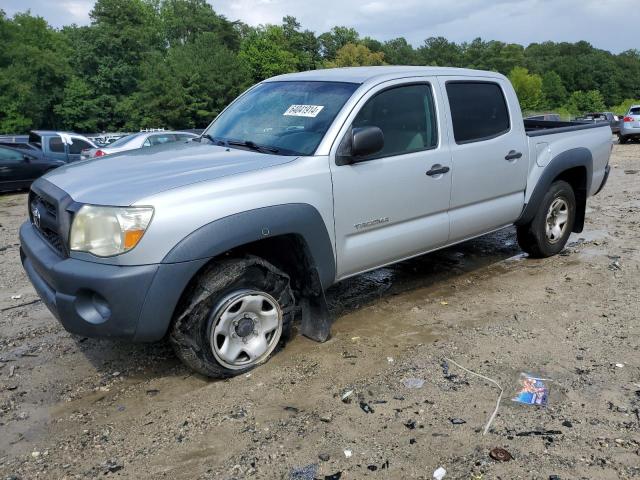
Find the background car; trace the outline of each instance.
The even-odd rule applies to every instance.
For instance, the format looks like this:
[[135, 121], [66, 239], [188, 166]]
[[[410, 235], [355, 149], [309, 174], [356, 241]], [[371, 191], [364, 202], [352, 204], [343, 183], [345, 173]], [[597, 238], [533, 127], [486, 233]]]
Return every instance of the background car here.
[[53, 160], [40, 153], [35, 152], [31, 153], [26, 153], [22, 150], [4, 146], [0, 146], [0, 192], [19, 190], [28, 188], [32, 182], [47, 172], [65, 164], [63, 160]]
[[591, 123], [596, 122], [608, 122], [611, 128], [613, 134], [618, 134], [620, 130], [620, 122], [618, 117], [614, 113], [610, 112], [591, 112], [593, 113], [588, 113], [576, 118], [576, 121]]
[[534, 120], [555, 121], [561, 121], [561, 117], [559, 114], [555, 113], [544, 113], [546, 114], [535, 115], [527, 117], [525, 117], [525, 120]]
[[619, 143], [623, 144], [632, 139], [640, 142], [640, 105], [635, 105], [630, 107], [629, 112], [624, 116], [619, 133], [618, 132]]
[[181, 141], [186, 141], [190, 139], [197, 138], [198, 135], [193, 133], [177, 131], [160, 131], [158, 132], [142, 132], [126, 136], [119, 139], [107, 146], [93, 149], [83, 152], [83, 158], [90, 158], [99, 157], [115, 153], [141, 148]]

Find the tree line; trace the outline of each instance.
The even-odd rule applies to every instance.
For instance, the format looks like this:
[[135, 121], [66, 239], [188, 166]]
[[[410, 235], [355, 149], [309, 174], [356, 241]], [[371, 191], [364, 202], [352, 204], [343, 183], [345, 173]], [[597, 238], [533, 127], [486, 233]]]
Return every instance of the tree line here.
[[595, 48], [585, 41], [574, 43], [545, 42], [523, 45], [478, 39], [458, 44], [441, 37], [431, 37], [415, 48], [403, 36], [385, 42], [362, 36], [353, 28], [337, 26], [319, 35], [302, 27], [294, 17], [285, 16], [280, 24], [253, 27], [217, 14], [205, 0], [97, 0], [90, 14], [91, 24], [86, 26], [70, 25], [56, 30], [34, 12], [19, 13], [10, 18], [0, 9], [0, 133], [22, 133], [34, 128], [66, 129], [85, 132], [127, 130], [156, 127], [183, 128], [204, 127], [234, 98], [251, 84], [277, 74], [320, 68], [383, 64], [453, 66], [497, 71], [509, 76], [516, 89], [523, 111], [554, 111], [571, 114], [608, 109], [621, 113], [640, 96], [640, 50], [630, 50], [617, 54]]

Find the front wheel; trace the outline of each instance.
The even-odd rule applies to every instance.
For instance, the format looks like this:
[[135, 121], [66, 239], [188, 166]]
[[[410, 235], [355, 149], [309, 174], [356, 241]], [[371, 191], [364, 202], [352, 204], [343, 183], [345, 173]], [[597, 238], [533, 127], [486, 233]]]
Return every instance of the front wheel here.
[[170, 340], [178, 356], [187, 366], [204, 375], [214, 378], [226, 378], [244, 373], [269, 359], [284, 343], [290, 335], [294, 313], [294, 299], [287, 275], [259, 257], [248, 256], [244, 258], [228, 259], [213, 263], [196, 279], [192, 291], [188, 293], [181, 312], [177, 316], [170, 333]]
[[576, 204], [575, 195], [571, 185], [564, 181], [556, 181], [551, 186], [541, 202], [540, 209], [530, 223], [517, 227], [517, 234], [518, 242], [522, 249], [533, 257], [543, 258], [552, 256], [563, 250], [573, 229], [576, 212]]

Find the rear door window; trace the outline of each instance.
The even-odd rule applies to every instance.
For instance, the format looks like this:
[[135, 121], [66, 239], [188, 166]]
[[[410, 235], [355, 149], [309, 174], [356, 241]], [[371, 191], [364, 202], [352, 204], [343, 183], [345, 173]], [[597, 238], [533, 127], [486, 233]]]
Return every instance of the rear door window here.
[[72, 154], [81, 154], [82, 150], [93, 148], [89, 143], [83, 140], [77, 138], [73, 138], [72, 143], [69, 148], [69, 153]]
[[510, 127], [510, 120], [506, 101], [501, 88], [498, 84], [490, 82], [459, 81], [447, 82], [446, 87], [451, 113], [455, 142], [459, 144], [481, 141], [497, 137], [509, 131]]
[[65, 153], [65, 146], [61, 138], [57, 136], [56, 136], [49, 138], [49, 148], [51, 152], [58, 153]]

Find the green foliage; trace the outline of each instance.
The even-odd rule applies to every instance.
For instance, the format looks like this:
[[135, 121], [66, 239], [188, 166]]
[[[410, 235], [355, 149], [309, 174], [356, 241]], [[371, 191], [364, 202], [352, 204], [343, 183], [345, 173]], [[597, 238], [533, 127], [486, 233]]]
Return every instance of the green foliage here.
[[355, 29], [341, 26], [336, 26], [330, 31], [319, 36], [322, 55], [325, 60], [330, 60], [334, 59], [341, 48], [350, 43], [355, 44], [359, 43], [359, 34]]
[[380, 52], [373, 52], [363, 45], [359, 44], [348, 43], [339, 49], [334, 60], [328, 61], [326, 65], [331, 68], [340, 67], [369, 66], [384, 65], [384, 53]]
[[612, 105], [609, 109], [622, 114], [640, 97], [640, 50], [632, 49], [616, 55], [593, 47], [587, 42], [536, 43], [526, 46], [479, 39], [458, 44], [441, 37], [432, 37], [416, 48], [400, 37], [382, 42], [370, 37], [361, 38], [355, 29], [339, 25], [318, 36], [303, 28], [294, 17], [285, 16], [280, 24], [255, 27], [231, 21], [216, 13], [208, 0], [97, 0], [91, 13], [91, 25], [53, 29], [42, 18], [23, 12], [9, 19], [0, 9], [0, 133], [22, 133], [34, 128], [62, 128], [81, 131], [131, 129], [150, 127], [184, 128], [205, 126], [238, 94], [253, 83], [277, 74], [334, 66], [397, 64], [464, 67], [496, 71], [509, 75], [517, 92], [523, 110], [578, 114]]
[[405, 38], [401, 37], [384, 42], [381, 49], [384, 54], [384, 59], [388, 64], [395, 65], [412, 65], [416, 63], [416, 55], [415, 51]]
[[580, 91], [576, 91], [571, 94], [565, 106], [566, 109], [574, 115], [578, 115], [584, 113], [601, 111], [606, 109], [603, 95], [597, 90], [591, 90], [586, 92]]
[[70, 49], [64, 38], [48, 26], [44, 19], [27, 14], [16, 14], [12, 20], [7, 19], [4, 13], [0, 10], [0, 94], [0, 132], [23, 132], [33, 128], [45, 125], [54, 126], [58, 124], [54, 108], [62, 97], [64, 86], [71, 73], [71, 67], [69, 63]]
[[542, 92], [548, 107], [553, 109], [561, 106], [567, 100], [567, 91], [563, 84], [560, 76], [554, 71], [549, 71], [542, 76]]
[[509, 77], [518, 97], [522, 111], [532, 111], [543, 107], [544, 103], [544, 97], [542, 88], [543, 82], [542, 78], [538, 75], [529, 73], [528, 69], [521, 67], [515, 67], [510, 72]]
[[288, 42], [282, 27], [273, 25], [266, 25], [251, 30], [248, 35], [244, 38], [238, 55], [241, 62], [248, 66], [251, 76], [256, 82], [280, 74], [294, 72], [298, 64], [298, 60], [295, 55], [288, 50]]

